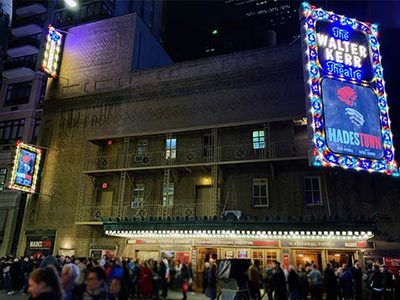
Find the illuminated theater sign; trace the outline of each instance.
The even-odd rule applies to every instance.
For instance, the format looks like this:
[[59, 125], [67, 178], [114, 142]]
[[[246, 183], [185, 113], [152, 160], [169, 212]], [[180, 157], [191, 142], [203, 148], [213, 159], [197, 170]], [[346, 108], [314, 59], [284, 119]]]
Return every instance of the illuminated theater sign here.
[[24, 144], [22, 143], [18, 143], [14, 162], [14, 166], [9, 187], [10, 188], [32, 193], [36, 192], [36, 183], [38, 175], [38, 171], [41, 155], [41, 150]]
[[60, 56], [62, 40], [62, 34], [56, 30], [53, 26], [49, 25], [49, 31], [47, 37], [46, 49], [45, 50], [44, 57], [42, 65], [42, 70], [50, 76], [54, 78], [58, 75], [58, 71]]
[[306, 57], [305, 71], [307, 82], [307, 107], [310, 114], [312, 126], [312, 151], [310, 151], [310, 163], [315, 166], [327, 166], [332, 167], [339, 166], [347, 169], [364, 170], [371, 172], [378, 172], [390, 175], [399, 175], [397, 164], [394, 157], [393, 139], [389, 120], [387, 100], [383, 77], [383, 71], [379, 49], [377, 25], [362, 22], [352, 19], [303, 3], [304, 27], [302, 31]]

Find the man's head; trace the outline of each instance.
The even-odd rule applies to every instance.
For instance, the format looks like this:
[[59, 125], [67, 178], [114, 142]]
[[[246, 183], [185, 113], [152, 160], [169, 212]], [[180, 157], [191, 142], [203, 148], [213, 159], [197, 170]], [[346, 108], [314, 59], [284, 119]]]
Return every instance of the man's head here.
[[61, 274], [61, 282], [64, 289], [70, 289], [78, 279], [80, 274], [79, 268], [74, 264], [67, 264], [63, 266]]
[[94, 291], [98, 290], [102, 288], [106, 280], [107, 276], [104, 269], [100, 266], [96, 266], [92, 268], [88, 271], [88, 272], [86, 280], [87, 280], [87, 289], [90, 291]]
[[280, 267], [280, 262], [276, 260], [273, 260], [272, 262], [274, 270], [275, 269]]

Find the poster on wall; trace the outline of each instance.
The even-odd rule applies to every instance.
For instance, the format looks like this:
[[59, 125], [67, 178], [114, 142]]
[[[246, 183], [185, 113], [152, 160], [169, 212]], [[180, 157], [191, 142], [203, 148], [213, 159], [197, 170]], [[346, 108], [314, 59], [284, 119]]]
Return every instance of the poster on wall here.
[[179, 251], [175, 252], [175, 259], [180, 261], [180, 262], [185, 264], [189, 264], [190, 260], [190, 252], [188, 251]]
[[25, 256], [29, 256], [28, 257], [32, 256], [36, 258], [44, 257], [48, 255], [53, 254], [55, 236], [27, 236], [27, 243], [25, 252]]
[[338, 167], [349, 169], [383, 173], [388, 175], [399, 176], [398, 165], [394, 158], [393, 137], [389, 119], [387, 99], [383, 77], [383, 70], [379, 48], [377, 25], [352, 19], [314, 6], [304, 2], [302, 6], [303, 19], [302, 24], [302, 30], [304, 53], [304, 68], [306, 88], [306, 107], [308, 112], [310, 145], [309, 154], [309, 165], [327, 167]]
[[166, 260], [171, 261], [175, 259], [175, 252], [173, 251], [161, 251], [161, 259], [168, 259]]

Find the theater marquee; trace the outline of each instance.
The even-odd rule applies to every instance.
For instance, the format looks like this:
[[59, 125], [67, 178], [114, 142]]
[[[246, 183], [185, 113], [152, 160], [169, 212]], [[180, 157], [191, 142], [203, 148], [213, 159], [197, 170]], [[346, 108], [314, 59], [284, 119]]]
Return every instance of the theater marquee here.
[[393, 138], [391, 130], [380, 55], [379, 49], [377, 25], [362, 22], [352, 19], [303, 3], [303, 43], [306, 56], [305, 65], [307, 101], [307, 107], [311, 126], [310, 131], [312, 143], [309, 156], [310, 164], [316, 166], [333, 167], [338, 166], [342, 168], [384, 173], [390, 175], [399, 175], [397, 164], [394, 158]]

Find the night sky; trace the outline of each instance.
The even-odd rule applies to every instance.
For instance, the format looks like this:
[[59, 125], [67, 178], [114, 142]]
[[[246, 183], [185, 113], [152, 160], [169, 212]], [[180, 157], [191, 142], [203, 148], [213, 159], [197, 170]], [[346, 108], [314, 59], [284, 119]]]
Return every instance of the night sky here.
[[[395, 144], [397, 161], [400, 161], [400, 58], [398, 54], [400, 50], [400, 1], [391, 0], [369, 1], [335, 0], [322, 0], [320, 1], [309, 1], [309, 3], [359, 20], [379, 24], [381, 53], [389, 105]], [[177, 1], [167, 0], [167, 9], [165, 47], [175, 62], [189, 60], [204, 57], [204, 46], [211, 37], [211, 33], [213, 29], [223, 30], [230, 26], [233, 27], [241, 24], [237, 20], [239, 15], [232, 14], [232, 10], [228, 10], [223, 1], [198, 1], [194, 0], [186, 1]], [[285, 31], [291, 31], [288, 36], [299, 34], [299, 22], [291, 23], [292, 28], [285, 28]], [[293, 0], [296, 4], [302, 2]], [[250, 27], [249, 31], [255, 29]], [[226, 27], [221, 28], [222, 24]]]

